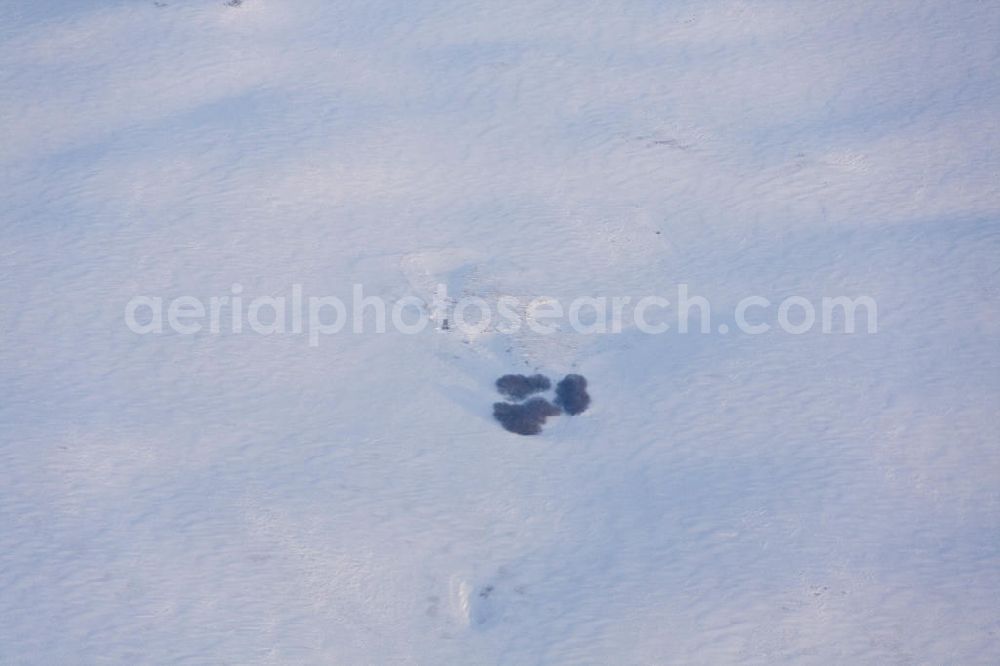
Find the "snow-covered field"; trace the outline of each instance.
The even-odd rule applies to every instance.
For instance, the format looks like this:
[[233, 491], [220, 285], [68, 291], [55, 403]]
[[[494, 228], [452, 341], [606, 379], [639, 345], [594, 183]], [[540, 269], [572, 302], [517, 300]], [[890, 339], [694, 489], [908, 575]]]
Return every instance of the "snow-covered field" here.
[[[989, 1], [705, 2], [246, 0], [231, 7], [221, 0], [4, 0], [0, 13], [0, 664], [993, 664], [1000, 654], [1000, 7]], [[740, 299], [869, 295], [878, 303], [878, 333], [730, 333], [646, 335], [630, 325], [616, 335], [427, 331], [328, 335], [311, 347], [306, 335], [132, 333], [122, 315], [133, 296], [211, 298], [242, 284], [244, 299], [290, 294], [350, 296], [353, 283], [382, 298], [426, 297], [438, 282], [479, 298], [673, 295], [681, 282], [711, 302], [713, 322], [729, 323]], [[552, 418], [539, 436], [521, 437], [501, 430], [490, 414], [500, 373], [586, 374], [594, 404], [581, 416]]]

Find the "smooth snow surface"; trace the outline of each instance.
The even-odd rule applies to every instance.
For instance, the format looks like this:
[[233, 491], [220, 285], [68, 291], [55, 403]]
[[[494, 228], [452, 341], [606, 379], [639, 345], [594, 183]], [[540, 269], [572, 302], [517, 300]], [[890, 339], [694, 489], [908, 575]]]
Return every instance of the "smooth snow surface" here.
[[[703, 2], [246, 0], [233, 8], [222, 1], [5, 0], [0, 15], [0, 664], [992, 664], [1000, 654], [1000, 4], [986, 1]], [[870, 295], [878, 304], [878, 333], [642, 334], [630, 325], [617, 335], [445, 332], [330, 335], [311, 348], [305, 335], [131, 333], [122, 315], [132, 296], [226, 296], [235, 282], [247, 297], [352, 294], [429, 297], [441, 282], [457, 296], [675, 296], [679, 282], [712, 302], [714, 322], [729, 322], [739, 299]], [[491, 419], [497, 376], [585, 374], [592, 404], [581, 416], [551, 418], [538, 437], [513, 436]]]

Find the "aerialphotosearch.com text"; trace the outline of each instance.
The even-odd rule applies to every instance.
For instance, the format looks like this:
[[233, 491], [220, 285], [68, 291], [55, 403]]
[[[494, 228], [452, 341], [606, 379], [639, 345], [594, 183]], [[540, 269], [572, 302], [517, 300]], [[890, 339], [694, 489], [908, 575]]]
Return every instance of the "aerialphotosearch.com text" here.
[[714, 323], [712, 305], [705, 297], [692, 294], [687, 283], [678, 284], [673, 300], [662, 295], [628, 296], [582, 296], [565, 301], [543, 296], [525, 299], [506, 294], [489, 300], [476, 296], [450, 297], [445, 285], [440, 285], [430, 302], [413, 295], [393, 300], [366, 294], [362, 284], [353, 284], [350, 297], [304, 295], [302, 284], [293, 284], [288, 294], [247, 297], [241, 284], [232, 284], [228, 294], [203, 299], [188, 295], [167, 298], [147, 295], [134, 296], [124, 307], [125, 326], [138, 335], [159, 334], [169, 331], [180, 335], [213, 334], [306, 335], [309, 346], [316, 347], [325, 336], [346, 332], [358, 334], [395, 332], [412, 335], [424, 332], [432, 323], [436, 330], [474, 336], [487, 333], [514, 334], [525, 329], [540, 336], [569, 331], [580, 334], [614, 334], [633, 329], [648, 334], [680, 333], [761, 335], [775, 330], [795, 336], [817, 330], [823, 334], [864, 332], [871, 335], [878, 331], [876, 302], [869, 296], [826, 296], [812, 299], [793, 295], [776, 303], [761, 295], [746, 296], [728, 310], [723, 323]]

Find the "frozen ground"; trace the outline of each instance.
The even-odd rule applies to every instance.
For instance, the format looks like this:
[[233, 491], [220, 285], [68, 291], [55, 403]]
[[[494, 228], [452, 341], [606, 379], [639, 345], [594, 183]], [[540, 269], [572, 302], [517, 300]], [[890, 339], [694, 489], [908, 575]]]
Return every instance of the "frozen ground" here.
[[[277, 1], [4, 0], [0, 13], [0, 664], [584, 664], [734, 663], [991, 664], [1000, 656], [1000, 133], [1000, 6], [993, 2], [475, 2]], [[880, 305], [877, 335], [765, 334], [574, 335], [337, 334], [310, 348], [304, 336], [132, 334], [123, 323], [124, 305], [135, 294], [210, 297], [241, 283], [247, 296], [285, 294], [297, 282], [310, 294], [349, 295], [352, 282], [387, 297], [422, 295], [438, 280], [479, 296], [671, 295], [680, 281], [711, 300], [721, 322], [743, 296], [871, 295]], [[507, 434], [491, 420], [492, 382], [501, 373], [537, 369], [555, 378], [571, 371], [587, 375], [594, 404], [583, 416], [556, 419], [536, 438]]]

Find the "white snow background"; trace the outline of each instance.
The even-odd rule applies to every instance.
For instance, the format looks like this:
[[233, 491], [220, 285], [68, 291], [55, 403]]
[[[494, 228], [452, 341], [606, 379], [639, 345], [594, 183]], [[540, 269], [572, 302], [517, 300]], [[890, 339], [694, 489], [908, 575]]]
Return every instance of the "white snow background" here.
[[[238, 7], [214, 1], [4, 0], [0, 13], [0, 664], [991, 664], [1000, 659], [1000, 74], [1000, 3], [984, 1], [703, 2], [246, 0]], [[348, 296], [353, 282], [388, 298], [422, 294], [438, 279], [478, 296], [667, 295], [681, 282], [711, 300], [717, 322], [743, 297], [870, 295], [879, 302], [878, 334], [644, 334], [462, 337], [430, 329], [418, 336], [339, 333], [311, 349], [302, 335], [134, 335], [123, 323], [124, 306], [135, 294], [219, 296], [241, 282], [246, 296], [285, 295], [296, 282], [310, 294]], [[497, 375], [536, 368], [556, 379], [573, 370], [589, 377], [593, 406], [581, 416], [555, 418], [536, 438], [507, 434], [490, 417]]]

